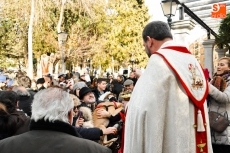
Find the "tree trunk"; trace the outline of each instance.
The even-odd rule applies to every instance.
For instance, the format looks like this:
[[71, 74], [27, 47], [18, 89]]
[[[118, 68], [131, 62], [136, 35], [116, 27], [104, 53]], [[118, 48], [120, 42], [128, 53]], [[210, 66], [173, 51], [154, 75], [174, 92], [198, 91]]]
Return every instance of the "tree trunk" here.
[[33, 25], [34, 16], [35, 10], [35, 0], [31, 0], [31, 10], [30, 19], [28, 33], [28, 64], [27, 75], [31, 78], [29, 79], [33, 79], [33, 56], [32, 41]]
[[[57, 31], [58, 33], [62, 32], [62, 31], [61, 27], [64, 14], [64, 6], [66, 2], [66, 0], [62, 0], [61, 3], [61, 7], [59, 19], [57, 26]], [[63, 50], [62, 42], [58, 42], [60, 55], [61, 55], [61, 61], [60, 59], [59, 64], [61, 64], [62, 68], [62, 73], [66, 73], [64, 72], [65, 70], [64, 66], [65, 67], [64, 57], [63, 53], [64, 54], [62, 50]], [[56, 68], [60, 68], [57, 66], [55, 67], [55, 71], [57, 74], [58, 70], [56, 70]]]
[[66, 0], [62, 0], [61, 5], [61, 7], [59, 19], [57, 26], [57, 32], [60, 33], [61, 31], [62, 20], [64, 15], [64, 6], [66, 2]]

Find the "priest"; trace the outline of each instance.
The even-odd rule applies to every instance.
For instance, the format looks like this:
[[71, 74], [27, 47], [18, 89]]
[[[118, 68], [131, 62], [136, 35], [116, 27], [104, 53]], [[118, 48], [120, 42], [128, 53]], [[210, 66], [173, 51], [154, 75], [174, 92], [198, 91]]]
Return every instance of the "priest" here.
[[190, 53], [186, 47], [176, 44], [173, 39], [169, 26], [165, 22], [159, 21], [153, 21], [146, 25], [143, 31], [142, 35], [146, 52], [149, 57], [149, 61], [145, 70], [138, 80], [134, 89], [129, 103], [128, 104], [125, 124], [125, 135], [124, 152], [127, 153], [202, 153], [212, 153], [208, 116], [206, 99], [208, 92], [208, 86], [202, 68], [194, 56]]

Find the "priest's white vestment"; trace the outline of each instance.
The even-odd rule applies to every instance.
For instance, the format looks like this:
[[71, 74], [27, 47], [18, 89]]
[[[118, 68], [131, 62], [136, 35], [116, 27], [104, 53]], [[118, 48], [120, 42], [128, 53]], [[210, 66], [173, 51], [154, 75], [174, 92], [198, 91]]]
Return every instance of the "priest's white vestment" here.
[[[194, 103], [188, 96], [188, 92], [196, 99], [206, 98], [205, 91], [207, 91], [207, 85], [201, 66], [193, 55], [180, 52], [171, 49], [167, 49], [168, 46], [175, 46], [175, 42], [169, 41], [163, 44], [160, 50], [156, 51], [160, 54], [153, 54], [150, 58], [146, 69], [137, 82], [131, 96], [130, 102], [128, 104], [125, 125], [125, 134], [124, 153], [195, 153], [200, 152], [213, 153], [212, 149], [210, 135], [207, 107], [206, 101], [202, 103], [203, 111], [203, 120], [205, 129], [201, 128], [201, 132], [203, 130], [207, 137], [206, 143], [202, 142], [202, 140], [196, 143], [197, 121], [197, 113], [199, 109], [195, 108]], [[181, 82], [181, 78], [185, 82], [183, 83], [188, 86], [187, 92]], [[172, 69], [172, 67], [176, 69], [177, 75]], [[206, 151], [202, 148], [206, 146]], [[181, 76], [179, 80], [178, 74]]]

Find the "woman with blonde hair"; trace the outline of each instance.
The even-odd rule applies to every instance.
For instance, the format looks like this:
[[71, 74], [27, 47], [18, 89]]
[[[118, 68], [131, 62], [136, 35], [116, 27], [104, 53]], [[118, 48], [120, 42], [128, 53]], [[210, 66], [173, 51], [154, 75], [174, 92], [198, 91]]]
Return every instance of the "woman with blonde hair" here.
[[[213, 77], [209, 84], [209, 111], [212, 112], [217, 112], [227, 117], [230, 115], [230, 58], [228, 57], [223, 57], [218, 60], [217, 68], [216, 72]], [[230, 149], [230, 126], [228, 126], [224, 131], [220, 132], [213, 129], [211, 131], [212, 142], [213, 148], [214, 153], [229, 153]], [[211, 124], [211, 119], [210, 122]]]

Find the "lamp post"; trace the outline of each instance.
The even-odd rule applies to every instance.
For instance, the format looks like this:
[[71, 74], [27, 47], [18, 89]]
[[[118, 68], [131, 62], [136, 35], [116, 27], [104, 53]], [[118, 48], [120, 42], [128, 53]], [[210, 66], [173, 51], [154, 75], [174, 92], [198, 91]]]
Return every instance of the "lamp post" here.
[[165, 17], [166, 15], [167, 19], [170, 29], [171, 29], [172, 21], [171, 17], [174, 16], [175, 16], [175, 15], [177, 8], [178, 4], [172, 0], [162, 0], [161, 2], [161, 6]]
[[133, 72], [133, 68], [135, 60], [134, 58], [131, 58], [130, 61], [132, 65], [132, 70]]
[[58, 39], [59, 45], [61, 49], [61, 53], [62, 67], [62, 73], [65, 73], [65, 62], [64, 49], [64, 45], [67, 39], [67, 35], [69, 35], [65, 32], [62, 32], [58, 33]]

